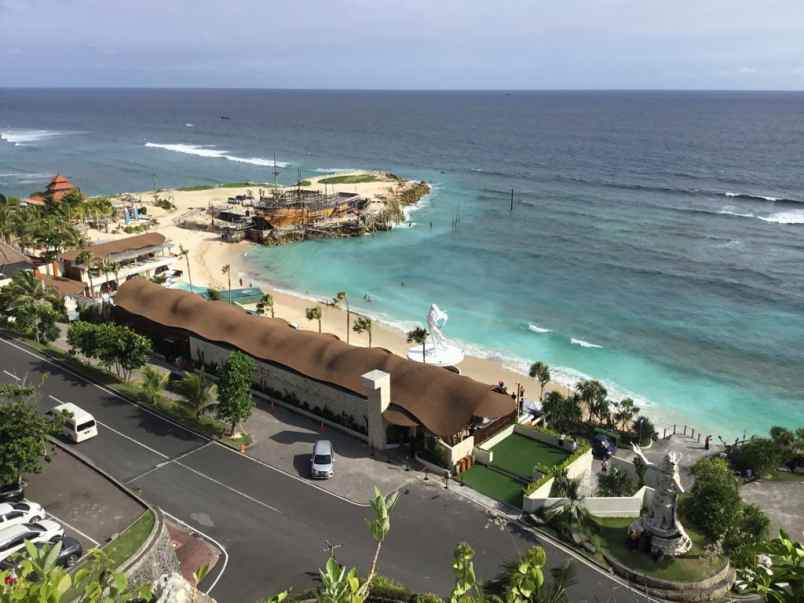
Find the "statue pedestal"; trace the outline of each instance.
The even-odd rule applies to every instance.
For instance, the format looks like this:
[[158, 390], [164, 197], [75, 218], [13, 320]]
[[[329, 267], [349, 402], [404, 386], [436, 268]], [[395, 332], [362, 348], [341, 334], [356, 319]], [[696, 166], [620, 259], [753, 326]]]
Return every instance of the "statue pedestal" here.
[[422, 346], [416, 346], [412, 347], [408, 350], [407, 357], [411, 360], [441, 367], [448, 366], [454, 366], [460, 363], [464, 358], [464, 352], [459, 348], [450, 344], [446, 344], [438, 346], [434, 346], [428, 343], [425, 346], [423, 355]]

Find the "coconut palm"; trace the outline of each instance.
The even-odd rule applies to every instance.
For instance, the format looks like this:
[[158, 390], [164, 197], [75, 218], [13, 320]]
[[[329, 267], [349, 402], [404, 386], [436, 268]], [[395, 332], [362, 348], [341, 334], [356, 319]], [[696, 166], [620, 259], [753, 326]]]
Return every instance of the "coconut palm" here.
[[142, 381], [140, 385], [142, 395], [146, 402], [153, 405], [158, 404], [163, 398], [162, 391], [167, 379], [167, 375], [152, 367], [148, 366], [142, 370]]
[[545, 518], [555, 526], [557, 530], [577, 543], [581, 543], [584, 534], [591, 521], [591, 516], [585, 504], [584, 497], [580, 492], [580, 480], [569, 480], [563, 500], [551, 506], [544, 511]]
[[57, 333], [54, 329], [59, 313], [63, 311], [63, 305], [56, 291], [47, 286], [30, 271], [22, 271], [17, 273], [12, 277], [11, 282], [0, 290], [0, 314], [13, 318], [16, 327], [35, 339], [35, 341], [56, 339]]
[[189, 256], [190, 252], [184, 246], [180, 244], [179, 247], [179, 256], [185, 258], [187, 267], [188, 280], [192, 291], [192, 282]]
[[607, 395], [607, 390], [598, 380], [583, 380], [576, 385], [576, 391], [580, 400], [585, 406], [590, 419], [594, 416], [593, 409], [599, 409], [600, 401], [606, 399]]
[[615, 404], [616, 410], [613, 415], [614, 422], [620, 429], [624, 429], [640, 411], [640, 407], [635, 405], [634, 401], [630, 398], [626, 398]]
[[318, 320], [318, 329], [319, 335], [322, 331], [322, 316], [321, 307], [317, 306], [305, 308], [305, 313], [307, 320]]
[[551, 376], [549, 368], [547, 364], [540, 362], [536, 362], [531, 365], [529, 372], [529, 376], [537, 380], [540, 384], [540, 400], [543, 400], [544, 393], [544, 389], [547, 383], [549, 383]]
[[257, 310], [259, 314], [264, 314], [266, 307], [270, 308], [271, 316], [273, 318], [275, 318], [274, 300], [271, 294], [264, 294], [261, 298], [257, 305]]
[[350, 305], [347, 293], [344, 291], [339, 291], [333, 299], [333, 302], [336, 306], [342, 303], [346, 306], [346, 342], [349, 343], [350, 339]]
[[181, 393], [185, 396], [188, 404], [194, 411], [196, 419], [199, 419], [202, 414], [210, 407], [217, 403], [216, 389], [216, 385], [210, 381], [205, 374], [188, 373], [180, 382]]
[[372, 347], [372, 322], [371, 318], [359, 316], [355, 321], [353, 325], [353, 331], [359, 334], [365, 332], [368, 334], [369, 344], [368, 348]]
[[421, 327], [417, 327], [407, 333], [407, 342], [419, 344], [422, 346], [422, 355], [423, 363], [426, 363], [426, 343], [429, 333], [427, 330]]
[[227, 275], [228, 279], [228, 301], [231, 305], [232, 301], [231, 294], [231, 268], [230, 264], [225, 264], [221, 270], [222, 274]]
[[86, 267], [89, 280], [91, 297], [94, 297], [93, 271], [92, 265], [94, 261], [94, 254], [88, 249], [83, 249], [76, 258], [76, 262], [81, 265]]

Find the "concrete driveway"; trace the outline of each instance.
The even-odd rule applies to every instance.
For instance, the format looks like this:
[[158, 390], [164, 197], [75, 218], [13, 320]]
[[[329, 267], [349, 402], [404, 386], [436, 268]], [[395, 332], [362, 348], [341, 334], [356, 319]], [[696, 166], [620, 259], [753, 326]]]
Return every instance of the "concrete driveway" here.
[[[321, 423], [261, 399], [256, 398], [257, 405], [246, 425], [246, 431], [252, 436], [254, 443], [247, 452], [251, 457], [278, 468], [292, 476], [313, 482], [321, 488], [358, 504], [367, 504], [375, 486], [387, 494], [400, 488], [415, 478], [412, 474], [404, 470], [404, 455], [379, 453], [372, 459], [370, 447], [366, 443], [338, 430], [326, 426], [321, 431]], [[314, 442], [319, 439], [327, 439], [332, 442], [335, 452], [335, 476], [328, 480], [311, 480], [309, 476], [310, 458]]]

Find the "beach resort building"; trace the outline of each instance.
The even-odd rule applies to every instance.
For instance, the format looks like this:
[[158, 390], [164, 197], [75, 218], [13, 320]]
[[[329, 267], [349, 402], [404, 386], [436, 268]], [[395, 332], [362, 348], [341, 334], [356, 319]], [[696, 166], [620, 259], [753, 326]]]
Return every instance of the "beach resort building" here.
[[113, 293], [124, 282], [137, 276], [149, 278], [159, 275], [174, 268], [179, 257], [171, 252], [172, 245], [161, 233], [146, 233], [129, 237], [96, 244], [83, 249], [75, 249], [65, 252], [63, 256], [63, 275], [82, 284], [85, 296], [94, 298], [103, 293]]
[[78, 190], [76, 186], [65, 176], [57, 174], [48, 185], [45, 192], [39, 192], [31, 194], [28, 198], [23, 201], [31, 205], [44, 205], [48, 199], [54, 203], [60, 203], [65, 195], [74, 190]]
[[381, 348], [365, 348], [346, 344], [334, 335], [298, 330], [284, 320], [255, 316], [223, 301], [207, 301], [194, 293], [165, 288], [144, 279], [131, 279], [121, 285], [114, 299], [113, 318], [151, 337], [157, 350], [172, 361], [178, 360], [205, 366], [211, 370], [223, 364], [232, 350], [239, 350], [253, 357], [257, 365], [255, 387], [270, 396], [338, 423], [376, 449], [383, 449], [390, 444], [420, 440], [425, 437], [438, 441], [453, 464], [470, 456], [474, 447], [473, 429], [501, 417], [512, 416], [513, 403], [510, 397], [493, 391], [491, 387], [445, 369], [408, 360]]

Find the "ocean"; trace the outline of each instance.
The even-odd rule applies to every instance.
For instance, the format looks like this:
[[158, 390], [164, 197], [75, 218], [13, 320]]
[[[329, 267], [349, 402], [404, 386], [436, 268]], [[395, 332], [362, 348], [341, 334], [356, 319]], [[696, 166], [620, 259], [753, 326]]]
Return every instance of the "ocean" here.
[[293, 291], [329, 297], [345, 289], [360, 308], [402, 327], [423, 322], [429, 304], [436, 303], [450, 315], [446, 333], [471, 351], [523, 370], [534, 360], [546, 361], [563, 381], [592, 376], [605, 382], [613, 398], [633, 397], [664, 426], [674, 421], [726, 436], [765, 432], [771, 425], [804, 426], [804, 93], [661, 92], [349, 92], [228, 90], [0, 90], [0, 192], [20, 196], [42, 188], [56, 171], [67, 175], [87, 193], [112, 193], [171, 186], [250, 180], [271, 181], [275, 153], [282, 183], [344, 169], [382, 169], [433, 183], [433, 191], [398, 229], [368, 237], [251, 250], [247, 258], [258, 277]]

